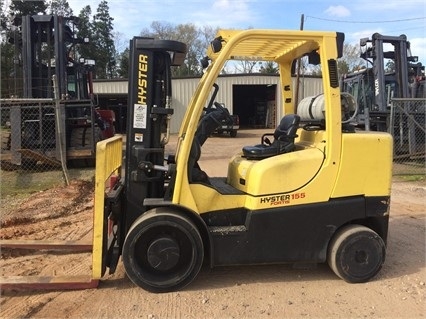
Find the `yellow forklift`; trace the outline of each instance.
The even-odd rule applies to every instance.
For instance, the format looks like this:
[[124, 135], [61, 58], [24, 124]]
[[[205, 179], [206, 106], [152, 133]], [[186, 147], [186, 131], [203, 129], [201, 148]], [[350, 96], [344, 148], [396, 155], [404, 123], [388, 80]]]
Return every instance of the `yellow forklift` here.
[[[346, 116], [346, 106], [354, 101], [352, 97], [340, 94], [337, 61], [342, 53], [344, 34], [335, 32], [264, 30], [221, 30], [212, 42], [203, 61], [204, 73], [187, 109], [178, 134], [178, 142], [175, 154], [165, 159], [165, 146], [169, 137], [169, 122], [172, 115], [171, 66], [183, 64], [187, 47], [181, 42], [135, 37], [131, 41], [128, 117], [125, 155], [122, 159], [122, 142], [119, 136], [98, 143], [97, 154], [93, 254], [93, 276], [100, 279], [108, 269], [113, 274], [121, 256], [127, 276], [137, 285], [151, 292], [164, 292], [182, 289], [196, 277], [205, 261], [212, 266], [283, 263], [328, 263], [334, 272], [347, 282], [366, 282], [377, 274], [384, 263], [388, 229], [392, 159], [392, 137], [386, 133], [353, 130]], [[230, 60], [255, 60], [276, 62], [279, 67], [282, 102], [276, 109], [280, 117], [275, 131], [269, 136], [262, 136], [259, 144], [246, 146], [229, 158], [227, 177], [209, 177], [198, 163], [204, 142], [228, 114], [223, 105], [214, 101], [218, 88], [215, 82], [225, 63]], [[322, 65], [323, 94], [304, 98], [295, 106], [292, 76], [295, 60], [306, 56], [311, 63]]]

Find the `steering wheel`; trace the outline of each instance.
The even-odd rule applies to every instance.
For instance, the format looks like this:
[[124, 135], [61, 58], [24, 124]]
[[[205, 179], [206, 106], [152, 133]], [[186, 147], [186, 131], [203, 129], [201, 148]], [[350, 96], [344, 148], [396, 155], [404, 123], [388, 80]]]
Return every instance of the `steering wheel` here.
[[217, 102], [214, 102], [214, 106], [215, 106], [217, 110], [221, 112], [221, 114], [224, 118], [225, 119], [231, 123], [233, 122], [232, 118], [231, 117], [228, 109], [221, 104]]
[[214, 102], [214, 106], [215, 106], [217, 110], [221, 111], [223, 113], [229, 113], [227, 109], [224, 107], [218, 102]]

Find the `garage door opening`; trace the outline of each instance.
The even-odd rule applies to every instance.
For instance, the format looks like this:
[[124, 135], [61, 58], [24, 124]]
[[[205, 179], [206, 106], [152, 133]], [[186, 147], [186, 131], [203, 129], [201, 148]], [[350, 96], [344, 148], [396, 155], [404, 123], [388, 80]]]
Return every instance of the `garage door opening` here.
[[240, 120], [240, 127], [245, 128], [274, 128], [276, 125], [276, 85], [233, 85], [233, 113], [238, 115]]

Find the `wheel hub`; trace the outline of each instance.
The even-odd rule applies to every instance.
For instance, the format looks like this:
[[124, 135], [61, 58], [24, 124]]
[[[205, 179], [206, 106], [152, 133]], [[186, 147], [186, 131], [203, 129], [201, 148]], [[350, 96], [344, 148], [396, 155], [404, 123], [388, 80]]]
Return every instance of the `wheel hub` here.
[[368, 260], [368, 257], [366, 252], [362, 250], [357, 250], [355, 253], [355, 261], [360, 264], [366, 264]]
[[150, 266], [160, 271], [165, 271], [169, 270], [174, 267], [178, 263], [180, 256], [180, 251], [178, 243], [174, 239], [167, 237], [162, 237], [154, 240], [149, 246], [147, 252], [147, 258]]

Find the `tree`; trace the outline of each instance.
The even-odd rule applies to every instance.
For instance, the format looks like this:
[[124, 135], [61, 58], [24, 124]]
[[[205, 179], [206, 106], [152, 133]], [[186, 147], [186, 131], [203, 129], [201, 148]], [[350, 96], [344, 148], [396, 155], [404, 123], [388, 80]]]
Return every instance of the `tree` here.
[[31, 1], [17, 0], [13, 0], [15, 1], [11, 1], [10, 9], [10, 13], [12, 16], [19, 17], [27, 15], [45, 14], [47, 7], [45, 1]]
[[261, 67], [260, 68], [260, 73], [265, 74], [278, 74], [278, 71], [279, 73], [278, 67], [276, 63], [271, 61], [266, 61], [268, 62], [263, 63]]
[[128, 78], [129, 76], [129, 52], [130, 52], [129, 48], [126, 48], [124, 51], [119, 54], [117, 59], [118, 63], [118, 65], [117, 72], [119, 77], [124, 78]]
[[95, 36], [93, 40], [96, 47], [96, 76], [99, 78], [113, 78], [115, 75], [116, 64], [115, 59], [116, 52], [112, 33], [113, 29], [113, 18], [110, 16], [108, 2], [104, 0], [100, 2], [97, 12], [93, 19], [93, 29]]
[[96, 59], [95, 52], [96, 52], [96, 48], [93, 42], [92, 30], [93, 28], [91, 21], [90, 21], [92, 13], [91, 9], [92, 8], [88, 5], [81, 9], [78, 17], [79, 19], [78, 29], [77, 33], [77, 37], [83, 39], [88, 39], [89, 43], [81, 44], [78, 45], [78, 52], [80, 56], [89, 59]]
[[205, 56], [206, 50], [211, 40], [212, 40], [217, 29], [210, 27], [197, 28], [195, 25], [190, 23], [186, 24], [180, 24], [176, 26], [169, 23], [155, 21], [151, 24], [150, 29], [143, 29], [140, 35], [152, 37], [160, 39], [164, 39], [180, 41], [186, 44], [188, 49], [184, 65], [174, 69], [173, 72], [173, 76], [177, 77], [182, 76], [197, 76], [202, 74], [202, 71], [200, 63], [200, 59]]
[[[241, 60], [235, 65], [235, 69], [236, 73], [249, 74], [257, 72], [260, 68], [262, 62], [258, 61], [245, 60]], [[257, 68], [258, 67], [259, 67], [259, 69]]]
[[[364, 66], [365, 62], [360, 56], [360, 49], [356, 46], [348, 43], [344, 43], [343, 52], [343, 56], [337, 60], [338, 71], [339, 75], [350, 73], [360, 69]], [[301, 59], [301, 74], [305, 75], [322, 76], [322, 70], [320, 65], [315, 65], [309, 64], [306, 57]]]
[[[11, 80], [14, 76], [14, 45], [9, 42], [9, 38], [14, 38], [14, 31], [12, 30], [12, 26], [8, 18], [3, 10], [0, 12], [1, 28], [1, 37], [0, 48], [1, 58], [0, 62], [1, 82], [0, 96], [3, 98], [11, 97], [11, 95], [15, 94], [14, 86], [14, 82]], [[3, 8], [4, 4], [4, 0], [0, 0], [0, 7]]]
[[116, 54], [115, 58], [116, 62], [116, 76], [123, 78], [128, 78], [129, 60], [129, 42], [125, 37], [122, 33], [118, 32], [113, 32], [114, 44], [116, 50]]
[[73, 14], [73, 10], [71, 9], [67, 0], [51, 0], [50, 4], [49, 5], [49, 14], [61, 16], [66, 17], [71, 17]]
[[360, 49], [358, 46], [348, 43], [344, 43], [343, 50], [343, 56], [338, 59], [338, 71], [340, 75], [356, 71], [363, 67], [365, 65], [365, 61], [360, 57]]

